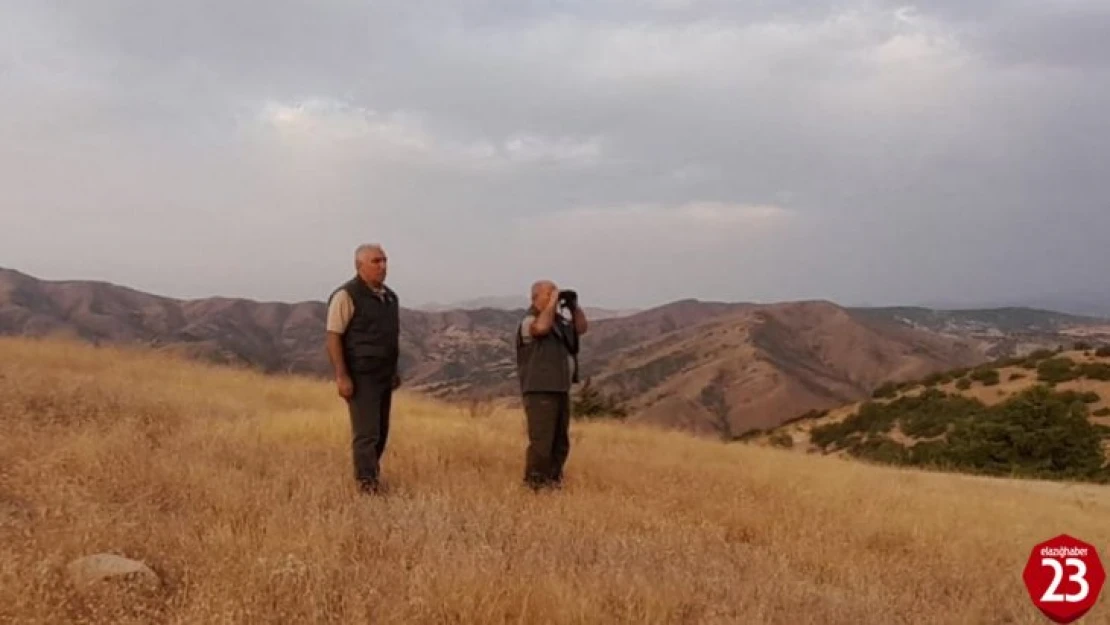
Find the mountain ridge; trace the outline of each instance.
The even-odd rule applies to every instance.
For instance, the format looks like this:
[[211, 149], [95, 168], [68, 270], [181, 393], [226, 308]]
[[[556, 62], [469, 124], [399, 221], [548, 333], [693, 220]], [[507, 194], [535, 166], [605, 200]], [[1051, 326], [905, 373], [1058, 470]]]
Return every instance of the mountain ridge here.
[[[981, 314], [908, 308], [846, 308], [828, 300], [801, 300], [764, 304], [683, 298], [619, 317], [592, 320], [590, 331], [582, 338], [581, 371], [583, 380], [634, 408], [633, 419], [730, 437], [752, 428], [769, 426], [807, 409], [816, 409], [866, 394], [893, 375], [925, 375], [933, 369], [973, 363], [997, 352], [1018, 352], [1069, 339], [1067, 332], [1091, 332], [1102, 320], [1064, 316], [1048, 311], [1010, 311], [1005, 314], [1032, 319], [1030, 323], [1014, 322], [999, 331], [1000, 319]], [[156, 295], [103, 280], [44, 280], [13, 270], [0, 268], [0, 334], [34, 336], [61, 335], [87, 341], [137, 343], [219, 363], [285, 373], [330, 376], [324, 343], [324, 301], [279, 302], [222, 296], [192, 299]], [[431, 312], [403, 307], [401, 369], [407, 387], [440, 398], [513, 400], [517, 392], [511, 336], [525, 308], [510, 310], [491, 308]]]

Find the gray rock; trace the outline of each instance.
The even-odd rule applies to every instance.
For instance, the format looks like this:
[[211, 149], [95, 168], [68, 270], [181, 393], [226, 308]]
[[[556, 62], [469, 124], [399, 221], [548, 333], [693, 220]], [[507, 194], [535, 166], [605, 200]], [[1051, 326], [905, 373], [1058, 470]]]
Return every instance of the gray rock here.
[[71, 580], [77, 588], [84, 590], [104, 581], [134, 583], [144, 588], [155, 589], [161, 585], [161, 580], [153, 570], [142, 562], [111, 554], [96, 554], [77, 559], [69, 563], [67, 570]]

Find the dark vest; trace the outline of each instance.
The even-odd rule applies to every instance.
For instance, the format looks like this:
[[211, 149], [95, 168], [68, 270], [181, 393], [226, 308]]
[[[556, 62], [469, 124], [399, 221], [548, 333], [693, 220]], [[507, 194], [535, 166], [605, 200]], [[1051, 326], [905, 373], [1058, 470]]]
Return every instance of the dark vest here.
[[357, 276], [335, 291], [344, 290], [350, 297], [354, 306], [354, 313], [342, 337], [343, 350], [346, 366], [351, 374], [366, 375], [387, 379], [397, 373], [399, 356], [399, 302], [395, 293], [383, 284], [383, 293], [380, 298]]
[[[570, 360], [571, 354], [566, 342], [572, 331], [563, 317], [557, 316], [551, 332], [540, 337], [532, 337], [531, 341], [526, 343], [523, 338], [523, 319], [516, 326], [516, 350], [517, 372], [521, 393], [542, 392], [569, 392], [572, 381], [570, 370]], [[529, 312], [534, 315], [536, 311]]]

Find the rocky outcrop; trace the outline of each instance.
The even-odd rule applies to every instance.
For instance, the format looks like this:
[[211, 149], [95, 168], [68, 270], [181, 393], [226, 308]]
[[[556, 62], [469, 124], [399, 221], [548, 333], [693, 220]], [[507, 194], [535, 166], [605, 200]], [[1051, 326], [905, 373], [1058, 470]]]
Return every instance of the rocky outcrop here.
[[106, 582], [133, 585], [143, 589], [156, 590], [162, 585], [158, 575], [145, 563], [113, 554], [102, 553], [82, 557], [72, 561], [67, 567], [67, 572], [74, 586], [84, 591]]

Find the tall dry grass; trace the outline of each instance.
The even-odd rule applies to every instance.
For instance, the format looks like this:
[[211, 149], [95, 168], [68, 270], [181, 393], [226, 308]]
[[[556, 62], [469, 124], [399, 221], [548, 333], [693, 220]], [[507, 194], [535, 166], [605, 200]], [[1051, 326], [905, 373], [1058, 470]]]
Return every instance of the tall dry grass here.
[[[1110, 558], [1110, 498], [1104, 489], [964, 478], [882, 468], [611, 424], [575, 424], [565, 491], [536, 495], [520, 488], [524, 439], [520, 414], [452, 408], [405, 395], [398, 399], [384, 470], [390, 493], [381, 499], [357, 496], [351, 481], [347, 416], [331, 385], [206, 367], [145, 353], [61, 343], [3, 340], [0, 354], [0, 620], [22, 623], [119, 622], [184, 623], [884, 623], [1045, 623], [1025, 594], [1020, 573], [1033, 543], [1065, 531], [1091, 541]], [[166, 582], [159, 592], [140, 594], [110, 585], [83, 593], [70, 586], [63, 568], [72, 558], [99, 552], [117, 553], [149, 563]], [[1105, 595], [1085, 622], [1110, 622]]]

